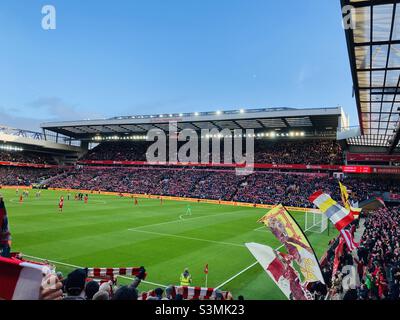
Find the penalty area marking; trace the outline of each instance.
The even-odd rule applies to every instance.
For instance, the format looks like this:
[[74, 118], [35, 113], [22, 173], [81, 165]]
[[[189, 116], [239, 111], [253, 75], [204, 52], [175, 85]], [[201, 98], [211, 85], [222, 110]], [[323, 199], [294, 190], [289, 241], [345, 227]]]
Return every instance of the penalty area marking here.
[[246, 246], [244, 245], [235, 243], [223, 242], [206, 239], [191, 237], [177, 235], [164, 233], [155, 232], [142, 230], [134, 229], [128, 229], [128, 231], [132, 231], [141, 233], [157, 235], [168, 237], [171, 237], [184, 239], [198, 241], [212, 243], [222, 245], [226, 245], [240, 247], [242, 248]]
[[[38, 257], [22, 254], [23, 256], [29, 258], [42, 261], [48, 261], [48, 262], [61, 265], [74, 268], [79, 268], [81, 269], [85, 267], [83, 267], [71, 264], [60, 262], [55, 260], [45, 259]], [[160, 287], [167, 288], [167, 286], [160, 284], [148, 281], [142, 280], [143, 283], [151, 285]], [[118, 277], [119, 277], [130, 280], [134, 280], [135, 279], [127, 276], [118, 275]]]
[[185, 215], [183, 215], [179, 216], [179, 219], [154, 224], [146, 225], [141, 226], [129, 229], [127, 230], [138, 230], [143, 228], [157, 226], [170, 224], [182, 222], [186, 222], [194, 220], [203, 219], [213, 217], [229, 215], [237, 215], [242, 214], [244, 213], [227, 212], [229, 213], [214, 214], [210, 215], [206, 215], [198, 217], [188, 219], [184, 219], [180, 217]]

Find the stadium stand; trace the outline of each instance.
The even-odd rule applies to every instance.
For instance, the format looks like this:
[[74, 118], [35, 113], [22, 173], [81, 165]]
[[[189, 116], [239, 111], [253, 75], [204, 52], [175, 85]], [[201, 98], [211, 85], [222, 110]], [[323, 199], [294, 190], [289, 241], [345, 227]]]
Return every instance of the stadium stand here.
[[[335, 262], [335, 258], [341, 250], [338, 238], [328, 250], [327, 257], [327, 262], [323, 269], [326, 279], [328, 279], [329, 297], [332, 300], [398, 300], [400, 289], [400, 244], [399, 240], [400, 232], [400, 207], [394, 207], [392, 208], [382, 208], [361, 218], [356, 224], [362, 235], [359, 248], [352, 254], [345, 249], [337, 262], [337, 266], [334, 267]], [[343, 277], [345, 276], [342, 271], [344, 266], [353, 266], [357, 269], [360, 280], [356, 287], [348, 289], [343, 288]], [[339, 270], [333, 273], [334, 269]]]
[[55, 165], [56, 163], [55, 161], [50, 154], [46, 153], [41, 153], [24, 151], [20, 152], [13, 152], [0, 150], [0, 161], [15, 162], [21, 163], [36, 164], [46, 164]]
[[[254, 159], [256, 163], [282, 164], [315, 164], [319, 165], [324, 164], [343, 164], [343, 153], [339, 144], [334, 140], [312, 140], [291, 142], [255, 140], [255, 155]], [[119, 142], [103, 142], [87, 153], [81, 160], [102, 160], [125, 161], [146, 161], [146, 151], [151, 143], [143, 141], [132, 142], [130, 141], [123, 141]], [[223, 150], [223, 144], [221, 144], [221, 150]]]
[[[313, 207], [303, 194], [311, 194], [317, 190], [321, 189], [333, 195], [335, 199], [340, 199], [340, 195], [337, 189], [337, 179], [330, 177], [326, 174], [310, 173], [298, 173], [258, 171], [248, 176], [239, 176], [232, 170], [159, 168], [142, 167], [138, 168], [105, 168], [87, 167], [66, 172], [51, 181], [48, 187], [57, 188], [64, 188], [142, 194], [147, 194], [196, 198], [267, 204], [276, 204], [281, 203], [288, 206], [301, 207]], [[394, 180], [379, 180], [352, 178], [344, 180], [347, 185], [356, 186], [353, 190], [353, 198], [359, 201], [364, 200], [374, 195], [374, 192], [385, 191], [400, 192], [400, 185]]]
[[44, 169], [24, 167], [16, 167], [0, 166], [0, 185], [9, 186], [29, 186], [49, 178], [55, 176], [63, 171], [63, 169], [56, 168], [50, 169]]
[[[337, 175], [349, 189], [353, 202], [359, 202], [388, 192], [400, 197], [399, 143], [400, 139], [398, 88], [399, 55], [393, 53], [400, 34], [396, 29], [398, 1], [341, 0], [342, 5], [354, 5], [358, 20], [354, 30], [346, 29], [346, 37], [354, 83], [353, 92], [356, 98], [360, 124], [359, 133], [352, 136], [348, 121], [341, 108], [302, 109], [280, 108], [159, 115], [130, 116], [107, 119], [76, 121], [42, 124], [43, 133], [30, 132], [32, 146], [35, 139], [42, 140], [42, 147], [51, 148], [49, 132], [56, 134], [53, 139], [57, 145], [61, 138], [68, 147], [55, 146], [58, 152], [69, 150], [71, 158], [80, 160], [71, 167], [33, 168], [28, 165], [57, 165], [50, 153], [0, 150], [0, 162], [10, 162], [0, 166], [0, 186], [29, 186], [45, 180], [49, 187], [55, 188], [184, 197], [273, 205], [278, 204], [301, 208], [314, 208], [307, 197], [320, 189], [338, 201], [341, 197]], [[316, 282], [310, 290], [317, 300], [400, 300], [400, 206], [386, 207], [363, 213], [349, 224], [349, 232], [359, 244], [351, 251], [347, 248], [343, 234], [331, 240], [326, 254], [321, 261], [322, 271], [326, 286]], [[149, 142], [141, 141], [149, 129], [168, 130], [168, 119], [175, 119], [180, 130], [189, 128], [198, 132], [202, 129], [254, 130], [258, 137], [270, 137], [255, 140], [255, 164], [291, 165], [300, 164], [302, 168], [258, 169], [249, 175], [237, 175], [235, 170], [208, 166], [192, 167], [153, 166], [142, 164], [125, 168], [121, 162], [108, 167], [95, 166], [91, 161], [145, 161]], [[129, 285], [118, 286], [114, 280], [92, 279], [85, 269], [75, 269], [65, 279], [61, 273], [49, 275], [44, 281], [56, 285], [50, 290], [40, 287], [40, 298], [44, 300], [135, 300], [232, 299], [231, 293], [212, 289], [172, 287], [160, 288], [147, 292], [139, 292], [139, 285], [144, 280], [146, 269], [142, 266]], [[2, 202], [0, 244], [6, 246], [11, 239], [5, 207]], [[346, 267], [355, 269], [358, 276], [354, 285], [346, 287]], [[22, 135], [20, 130], [2, 128], [12, 142]], [[79, 149], [71, 149], [72, 142], [79, 143]], [[349, 205], [346, 214], [351, 217], [353, 208]], [[339, 139], [339, 134], [347, 132], [348, 138]], [[333, 165], [334, 169], [310, 166]], [[88, 148], [91, 143], [100, 143], [92, 149]], [[342, 166], [355, 165], [344, 171]], [[135, 141], [121, 141], [124, 139], [139, 139]], [[46, 261], [46, 267], [55, 267]], [[391, 171], [398, 175], [385, 175]], [[17, 261], [23, 257], [13, 257]]]

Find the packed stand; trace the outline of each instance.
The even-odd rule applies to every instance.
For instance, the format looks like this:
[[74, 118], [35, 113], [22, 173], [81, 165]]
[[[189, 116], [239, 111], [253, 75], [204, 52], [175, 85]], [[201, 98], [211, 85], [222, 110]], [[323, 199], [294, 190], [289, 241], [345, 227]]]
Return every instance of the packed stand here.
[[[131, 168], [95, 168], [78, 169], [56, 177], [49, 182], [49, 187], [90, 190], [97, 191], [109, 191], [126, 193], [145, 194], [231, 201], [264, 204], [277, 204], [281, 203], [287, 206], [304, 207], [313, 207], [304, 195], [311, 194], [318, 190], [323, 190], [331, 195], [335, 199], [340, 199], [337, 180], [326, 174], [292, 173], [257, 171], [248, 176], [239, 176], [232, 170], [164, 168], [139, 167]], [[400, 192], [400, 185], [395, 181], [368, 180], [349, 178], [343, 182], [350, 187], [357, 186], [352, 191], [352, 200], [361, 201], [374, 196], [374, 192], [383, 190], [387, 191]]]
[[[345, 248], [338, 261], [337, 273], [333, 271], [334, 260], [336, 255], [338, 258], [338, 248], [339, 244], [337, 239], [328, 252], [327, 257], [328, 264], [323, 267], [323, 271], [328, 282], [329, 292], [329, 299], [334, 300], [400, 300], [400, 207], [394, 208], [381, 208], [372, 213], [367, 214], [364, 219], [363, 232], [358, 249], [351, 254], [346, 247]], [[354, 266], [357, 271], [357, 280], [354, 286], [347, 287], [343, 286], [343, 282], [345, 275], [343, 271], [344, 266]]]
[[58, 169], [54, 168], [50, 169], [43, 169], [24, 167], [16, 167], [0, 166], [0, 185], [7, 186], [29, 186], [33, 184], [38, 183], [55, 176], [63, 172], [63, 169]]
[[12, 151], [4, 151], [0, 150], [0, 161], [15, 162], [19, 163], [40, 164], [54, 165], [56, 163], [52, 156], [48, 154], [40, 153], [36, 152], [20, 151], [22, 152]]
[[274, 142], [262, 140], [263, 141], [257, 140], [255, 144], [255, 163], [291, 164], [297, 164], [316, 165], [320, 164], [337, 165], [343, 164], [343, 153], [339, 144], [333, 140], [311, 140], [291, 142]]
[[[343, 153], [341, 148], [337, 142], [333, 140], [317, 140], [295, 141], [280, 141], [256, 140], [254, 148], [255, 156], [255, 163], [282, 164], [295, 164], [316, 165], [320, 164], [335, 165], [343, 164]], [[146, 141], [125, 141], [119, 142], [103, 142], [88, 152], [81, 160], [103, 160], [126, 161], [146, 161], [146, 152], [151, 143]], [[221, 155], [223, 152], [223, 142], [221, 142]], [[211, 141], [209, 149], [211, 152]]]

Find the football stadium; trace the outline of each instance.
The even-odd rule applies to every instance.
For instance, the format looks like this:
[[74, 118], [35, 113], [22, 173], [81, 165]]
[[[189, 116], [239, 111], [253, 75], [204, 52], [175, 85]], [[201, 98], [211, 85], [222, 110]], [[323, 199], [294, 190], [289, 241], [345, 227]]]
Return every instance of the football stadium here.
[[[400, 300], [400, 82], [400, 1], [340, 0], [338, 5], [342, 10], [334, 13], [344, 24], [338, 26], [347, 55], [343, 56], [352, 83], [342, 95], [352, 96], [353, 106], [326, 106], [322, 100], [319, 107], [246, 107], [201, 111], [188, 107], [181, 110], [144, 106], [130, 115], [120, 115], [111, 108], [112, 117], [59, 117], [51, 121], [42, 121], [37, 129], [16, 128], [6, 116], [0, 118], [0, 300], [339, 300]], [[57, 0], [57, 17], [62, 15], [63, 5]], [[356, 123], [351, 122], [349, 111], [357, 115]], [[3, 95], [19, 95], [17, 89]], [[76, 70], [77, 77], [87, 77]]]

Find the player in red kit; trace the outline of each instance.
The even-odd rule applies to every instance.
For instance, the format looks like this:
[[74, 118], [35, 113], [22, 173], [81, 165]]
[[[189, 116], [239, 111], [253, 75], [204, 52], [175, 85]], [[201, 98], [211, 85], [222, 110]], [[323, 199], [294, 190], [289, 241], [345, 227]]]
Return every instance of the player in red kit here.
[[138, 200], [135, 196], [134, 200], [134, 204], [137, 205], [138, 205]]
[[22, 203], [23, 203], [23, 195], [21, 194], [19, 198], [19, 202]]
[[64, 200], [64, 198], [62, 195], [59, 202], [59, 208], [60, 214], [63, 210]]
[[84, 197], [84, 203], [87, 204], [88, 202], [88, 197], [87, 193]]

